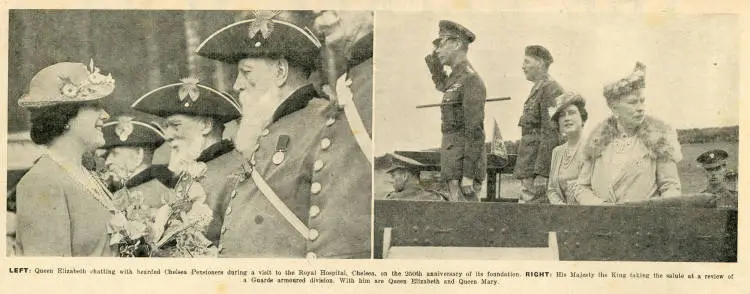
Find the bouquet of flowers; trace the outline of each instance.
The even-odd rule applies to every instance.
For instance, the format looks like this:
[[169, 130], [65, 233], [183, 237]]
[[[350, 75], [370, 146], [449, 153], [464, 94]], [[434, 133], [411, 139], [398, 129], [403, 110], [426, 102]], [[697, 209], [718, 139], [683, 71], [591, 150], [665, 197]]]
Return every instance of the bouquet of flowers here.
[[110, 223], [111, 245], [117, 245], [121, 257], [153, 256], [168, 257], [187, 257], [216, 256], [218, 252], [204, 234], [213, 217], [212, 209], [205, 203], [206, 194], [198, 181], [202, 178], [206, 171], [206, 163], [194, 162], [182, 172], [175, 188], [169, 191], [168, 195], [161, 195], [163, 206], [154, 209], [143, 204], [143, 197], [137, 192], [130, 192], [125, 187], [117, 198], [120, 211], [115, 215]]

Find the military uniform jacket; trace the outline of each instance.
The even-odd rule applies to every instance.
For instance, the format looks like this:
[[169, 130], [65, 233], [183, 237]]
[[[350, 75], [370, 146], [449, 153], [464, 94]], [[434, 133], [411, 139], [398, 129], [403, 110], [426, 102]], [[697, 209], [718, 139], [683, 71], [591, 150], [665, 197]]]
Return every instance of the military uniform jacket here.
[[716, 202], [716, 207], [724, 209], [738, 209], [738, 193], [735, 188], [732, 188], [728, 186], [721, 186], [723, 187], [713, 188], [710, 187], [701, 192], [706, 193], [712, 193], [717, 197]]
[[[305, 86], [294, 93], [280, 105], [267, 128], [263, 131], [249, 162], [232, 179], [231, 201], [226, 210], [219, 249], [220, 257], [277, 257], [370, 258], [371, 170], [369, 163], [356, 143], [344, 114], [324, 100], [315, 98], [316, 94], [313, 86]], [[294, 215], [306, 225], [310, 232], [306, 237], [298, 232], [269, 201], [249, 174], [252, 170], [257, 171]]]
[[205, 236], [217, 246], [219, 242], [221, 227], [223, 223], [225, 210], [229, 202], [231, 191], [227, 190], [226, 184], [231, 175], [240, 167], [244, 160], [241, 154], [234, 149], [234, 145], [229, 140], [224, 140], [207, 148], [202, 152], [197, 161], [206, 163], [207, 167], [206, 172], [199, 182], [206, 193], [206, 204], [213, 210], [213, 218], [206, 231]]
[[459, 180], [465, 177], [480, 181], [484, 180], [486, 173], [486, 151], [484, 145], [485, 134], [484, 129], [484, 114], [486, 95], [486, 89], [483, 81], [468, 62], [460, 64], [453, 69], [450, 76], [446, 76], [439, 66], [434, 57], [428, 57], [427, 62], [437, 89], [444, 93], [441, 109], [441, 117], [442, 121], [441, 128], [443, 135], [441, 147], [441, 173], [444, 180]]
[[563, 93], [562, 87], [554, 80], [547, 78], [534, 86], [531, 91], [529, 96], [524, 105], [524, 109], [518, 125], [522, 128], [522, 136], [518, 150], [518, 155], [514, 171], [516, 178], [525, 178], [534, 177], [537, 175], [549, 177], [552, 152], [553, 149], [560, 144], [560, 136], [558, 127], [551, 120], [551, 115], [549, 110], [556, 105], [555, 98]]

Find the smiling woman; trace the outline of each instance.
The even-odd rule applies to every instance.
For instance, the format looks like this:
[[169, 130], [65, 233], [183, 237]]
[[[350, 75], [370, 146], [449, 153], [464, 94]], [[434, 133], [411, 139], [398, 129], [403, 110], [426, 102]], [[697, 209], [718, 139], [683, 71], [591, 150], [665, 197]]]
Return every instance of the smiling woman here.
[[110, 76], [104, 77], [93, 65], [93, 60], [89, 67], [75, 63], [59, 63], [43, 69], [32, 79], [29, 92], [19, 100], [19, 105], [31, 110], [31, 137], [34, 142], [46, 146], [46, 152], [20, 181], [17, 187], [17, 254], [32, 256], [111, 256], [107, 226], [114, 210], [110, 195], [101, 182], [84, 167], [82, 161], [84, 153], [93, 151], [105, 143], [101, 128], [108, 115], [96, 101], [110, 94], [114, 88], [114, 81]]

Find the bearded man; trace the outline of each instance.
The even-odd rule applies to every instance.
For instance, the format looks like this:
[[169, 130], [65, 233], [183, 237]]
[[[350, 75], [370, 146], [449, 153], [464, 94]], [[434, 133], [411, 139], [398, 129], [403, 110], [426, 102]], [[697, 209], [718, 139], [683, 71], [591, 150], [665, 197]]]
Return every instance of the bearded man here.
[[167, 168], [176, 175], [168, 186], [174, 187], [180, 175], [197, 162], [205, 163], [207, 168], [205, 174], [198, 181], [206, 193], [206, 203], [214, 212], [213, 219], [206, 232], [206, 237], [218, 246], [223, 217], [230, 195], [224, 190], [226, 181], [242, 163], [242, 155], [236, 151], [232, 141], [223, 139], [222, 134], [226, 123], [241, 117], [240, 108], [232, 96], [202, 84], [197, 79], [187, 78], [180, 82], [158, 88], [144, 95], [132, 104], [133, 109], [165, 118], [163, 129], [166, 142], [170, 148], [170, 160]]
[[[371, 258], [370, 242], [371, 184], [370, 146], [358, 143], [352, 125], [370, 125], [369, 117], [353, 113], [344, 103], [322, 99], [309, 80], [312, 72], [319, 69], [322, 44], [311, 28], [316, 15], [308, 11], [259, 11], [250, 19], [231, 24], [214, 33], [197, 48], [196, 54], [237, 66], [238, 72], [233, 89], [238, 92], [244, 115], [237, 133], [237, 148], [248, 158], [243, 167], [244, 175], [231, 184], [233, 198], [226, 210], [219, 251], [221, 257]], [[371, 107], [371, 100], [361, 105], [354, 105], [356, 109]], [[331, 70], [327, 76], [336, 76], [336, 70]], [[351, 35], [345, 39], [359, 43]], [[333, 55], [341, 54], [333, 49]]]

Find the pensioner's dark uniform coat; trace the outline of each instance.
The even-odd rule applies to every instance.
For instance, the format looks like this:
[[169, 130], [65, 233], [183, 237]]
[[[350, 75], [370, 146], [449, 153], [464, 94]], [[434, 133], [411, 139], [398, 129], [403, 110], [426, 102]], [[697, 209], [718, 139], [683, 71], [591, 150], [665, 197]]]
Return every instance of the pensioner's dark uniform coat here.
[[[250, 161], [232, 179], [229, 184], [232, 189], [230, 203], [226, 210], [219, 249], [220, 257], [288, 257], [329, 258], [370, 258], [371, 170], [369, 162], [357, 145], [344, 115], [340, 110], [331, 107], [328, 101], [318, 98], [313, 86], [309, 85], [296, 91], [280, 105], [266, 129], [262, 132]], [[257, 171], [283, 202], [311, 231], [306, 237], [300, 234], [269, 201], [249, 174], [251, 170]]]

